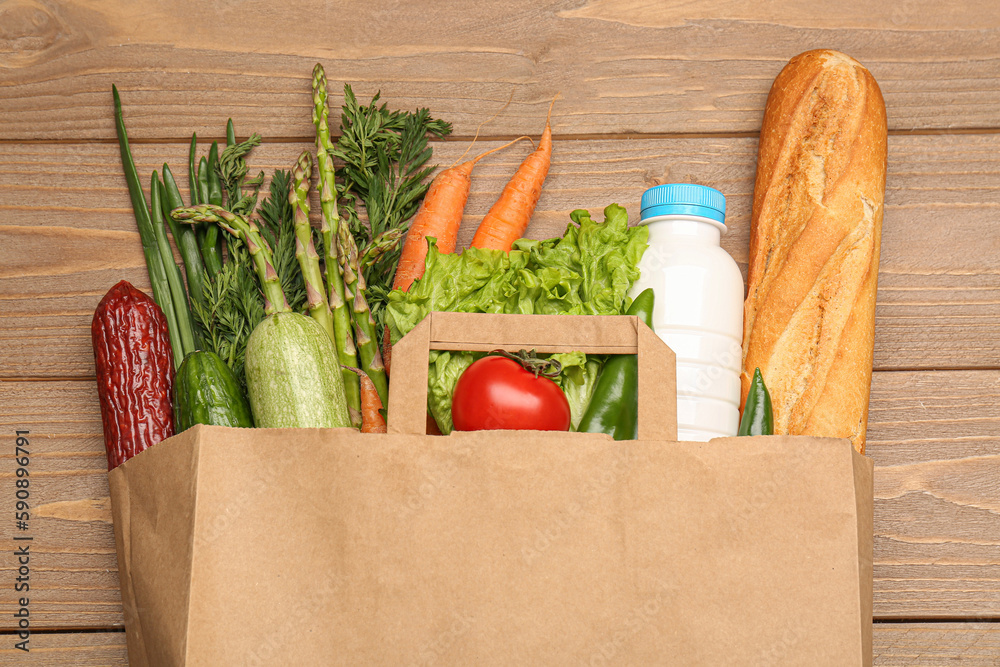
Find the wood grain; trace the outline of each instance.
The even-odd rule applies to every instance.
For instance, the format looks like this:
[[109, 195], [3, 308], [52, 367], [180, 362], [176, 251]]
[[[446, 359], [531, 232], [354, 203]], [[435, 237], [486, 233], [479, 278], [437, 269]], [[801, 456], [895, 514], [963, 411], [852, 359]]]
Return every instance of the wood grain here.
[[[1000, 207], [1000, 135], [896, 136], [891, 139], [876, 328], [876, 369], [1000, 367], [1000, 227], [993, 223]], [[89, 327], [93, 309], [106, 290], [122, 278], [146, 289], [148, 280], [117, 152], [113, 145], [71, 144], [54, 148], [46, 145], [0, 145], [0, 346], [6, 352], [0, 364], [0, 377], [85, 377], [93, 374]], [[667, 181], [693, 181], [715, 186], [727, 194], [729, 231], [723, 245], [745, 267], [749, 237], [749, 213], [756, 156], [755, 139], [703, 139], [584, 140], [556, 142], [554, 163], [528, 234], [543, 238], [563, 233], [573, 208], [589, 208], [596, 214], [607, 204], [620, 201], [636, 219], [639, 198], [645, 187]], [[529, 149], [526, 143], [485, 159], [477, 168], [459, 242], [468, 243], [480, 219]], [[180, 144], [152, 144], [134, 147], [140, 173], [147, 174], [169, 161], [183, 183], [187, 146]], [[252, 169], [288, 167], [306, 143], [267, 143], [253, 154]], [[448, 165], [468, 147], [465, 141], [436, 143], [435, 161]], [[496, 144], [482, 141], [483, 150]]]
[[1000, 372], [933, 372], [875, 373], [871, 398], [868, 453], [875, 460], [875, 571], [876, 613], [879, 618], [906, 618], [962, 615], [957, 609], [980, 610], [974, 613], [1000, 616], [1000, 562], [996, 559], [1000, 543], [1000, 385]]
[[[183, 182], [187, 137], [222, 138], [225, 119], [232, 116], [241, 134], [259, 130], [269, 142], [254, 155], [254, 168], [287, 167], [313, 137], [309, 91], [312, 65], [322, 61], [331, 79], [332, 104], [340, 105], [342, 82], [350, 82], [363, 101], [379, 90], [392, 108], [429, 107], [465, 137], [510, 101], [481, 134], [494, 139], [541, 132], [546, 106], [554, 96], [555, 163], [530, 233], [538, 238], [562, 232], [570, 210], [623, 202], [634, 215], [641, 190], [662, 181], [695, 181], [721, 188], [730, 198], [728, 250], [745, 265], [756, 140], [766, 95], [777, 72], [795, 54], [817, 47], [840, 49], [868, 65], [885, 94], [891, 133], [887, 201], [879, 290], [869, 452], [876, 462], [875, 611], [878, 619], [992, 619], [988, 622], [875, 623], [875, 665], [1000, 667], [1000, 296], [1000, 15], [993, 0], [960, 2], [842, 0], [817, 11], [809, 0], [667, 0], [656, 4], [634, 0], [515, 0], [458, 7], [445, 3], [299, 0], [279, 6], [264, 0], [106, 0], [0, 0], [0, 434], [28, 427], [37, 455], [33, 456], [33, 628], [62, 630], [33, 635], [30, 655], [13, 650], [13, 635], [0, 636], [0, 663], [32, 665], [126, 665], [124, 633], [74, 630], [121, 628], [122, 618], [103, 450], [93, 380], [89, 325], [95, 304], [121, 278], [149, 287], [115, 147], [110, 88], [119, 85], [141, 174], [169, 159]], [[479, 164], [461, 241], [466, 241], [526, 149], [520, 146]], [[437, 160], [447, 165], [466, 148], [465, 140], [436, 144]], [[0, 585], [0, 632], [10, 627], [13, 591]], [[10, 481], [13, 459], [0, 448], [0, 487]], [[0, 581], [10, 581], [10, 560], [0, 559]], [[0, 522], [0, 539], [10, 541], [10, 522]]]
[[[891, 139], [877, 316], [875, 365], [878, 369], [1000, 367], [1000, 227], [992, 223], [1000, 206], [1000, 135], [961, 135], [957, 136], [895, 137]], [[0, 344], [6, 352], [0, 367], [0, 377], [81, 377], [93, 374], [89, 327], [94, 307], [108, 288], [122, 278], [146, 288], [148, 281], [116, 147], [108, 145], [74, 144], [59, 147], [57, 159], [49, 145], [0, 145]], [[573, 208], [601, 209], [610, 202], [624, 203], [636, 218], [638, 198], [646, 187], [667, 181], [694, 181], [714, 186], [727, 193], [729, 232], [722, 243], [745, 269], [756, 146], [754, 139], [703, 139], [585, 140], [556, 142], [553, 167], [528, 234], [542, 238], [562, 233]], [[488, 158], [478, 165], [459, 243], [468, 243], [478, 222], [527, 151], [527, 143]], [[182, 174], [187, 147], [178, 143], [136, 146], [135, 151], [140, 173], [148, 173], [168, 161]], [[306, 144], [266, 144], [253, 154], [253, 169], [270, 170], [289, 165]], [[435, 161], [449, 165], [468, 145], [464, 142], [436, 143]]]
[[397, 108], [428, 106], [468, 137], [510, 98], [513, 103], [486, 129], [487, 135], [539, 133], [548, 101], [561, 92], [554, 120], [557, 134], [716, 133], [757, 132], [772, 79], [792, 56], [818, 46], [842, 50], [868, 65], [885, 92], [891, 129], [979, 128], [1000, 126], [1000, 19], [991, 0], [976, 0], [955, 11], [947, 3], [847, 1], [825, 9], [821, 17], [803, 0], [756, 3], [749, 0], [652, 3], [624, 0], [477, 3], [464, 9], [447, 3], [295, 2], [277, 6], [264, 0], [167, 1], [3, 0], [0, 4], [0, 141], [113, 139], [110, 87], [115, 82], [122, 92], [135, 138], [182, 139], [191, 134], [220, 137], [225, 117], [272, 137], [311, 137], [309, 83], [313, 64], [323, 62], [333, 82], [349, 81], [365, 97], [379, 90]]
[[4, 636], [0, 641], [0, 664], [18, 665], [22, 667], [55, 667], [60, 666], [83, 667], [127, 667], [128, 663], [126, 645], [125, 632], [74, 632], [35, 634], [30, 637], [30, 653], [25, 653], [12, 647], [15, 641], [11, 636]]
[[[964, 667], [1000, 667], [1000, 626], [995, 623], [972, 623], [908, 623], [890, 624], [876, 623], [874, 627], [873, 657], [875, 667], [941, 667], [960, 664]], [[5, 645], [0, 645], [0, 663], [18, 664], [24, 667], [90, 666], [127, 667], [127, 657], [124, 632], [100, 632], [78, 633], [68, 632], [32, 636], [31, 641], [31, 653], [23, 654]]]
[[[1000, 488], [996, 476], [1000, 459], [1000, 371], [927, 371], [919, 372], [877, 372], [874, 377], [868, 450], [875, 462], [875, 613], [877, 618], [1000, 617], [1000, 564], [995, 556], [1000, 545]], [[44, 561], [32, 583], [32, 615], [37, 627], [121, 627], [122, 619], [112, 527], [108, 508], [106, 467], [95, 385], [89, 381], [4, 382], [0, 382], [0, 434], [29, 429], [35, 449], [31, 472], [36, 505], [32, 517], [33, 547]], [[9, 628], [14, 599], [11, 588], [0, 588], [0, 629]], [[12, 476], [13, 458], [0, 451], [0, 487]], [[0, 560], [0, 581], [10, 580], [11, 563]], [[12, 526], [0, 521], [0, 538], [8, 539]]]
[[[31, 536], [30, 614], [33, 628], [99, 628], [122, 624], [122, 617], [113, 532], [108, 508], [107, 468], [95, 382], [32, 383], [1, 382], [0, 387], [0, 431], [11, 446], [14, 430], [29, 430], [29, 458], [31, 518], [28, 531], [18, 534]], [[15, 463], [12, 446], [0, 449], [0, 486], [13, 485]], [[0, 581], [13, 581], [15, 566], [12, 558], [0, 561]], [[1, 605], [11, 620], [16, 596], [12, 586], [3, 586], [8, 592]], [[7, 545], [12, 543], [14, 522], [4, 521], [0, 534]], [[5, 619], [0, 628], [9, 629], [14, 626]]]
[[887, 624], [874, 624], [874, 664], [881, 667], [942, 667], [950, 665], [961, 665], [965, 667], [1000, 667], [1000, 623], [971, 623]]

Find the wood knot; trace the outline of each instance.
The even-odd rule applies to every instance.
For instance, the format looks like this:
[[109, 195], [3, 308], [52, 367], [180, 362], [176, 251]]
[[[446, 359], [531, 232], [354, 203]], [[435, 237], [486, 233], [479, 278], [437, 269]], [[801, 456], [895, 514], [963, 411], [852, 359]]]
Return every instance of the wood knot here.
[[23, 67], [34, 63], [70, 34], [63, 20], [48, 6], [35, 0], [8, 0], [0, 2], [0, 67]]
[[663, 170], [662, 174], [658, 175], [651, 170], [644, 170], [643, 177], [643, 181], [646, 188], [649, 188], [664, 184], [671, 183], [671, 165], [666, 165]]

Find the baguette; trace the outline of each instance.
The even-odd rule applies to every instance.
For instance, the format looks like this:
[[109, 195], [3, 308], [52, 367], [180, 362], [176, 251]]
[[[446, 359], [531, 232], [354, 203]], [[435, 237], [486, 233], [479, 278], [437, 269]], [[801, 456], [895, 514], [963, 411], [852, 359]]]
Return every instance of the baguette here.
[[881, 92], [870, 72], [854, 59], [832, 50], [813, 50], [794, 57], [775, 79], [767, 101], [759, 145], [752, 215], [747, 298], [745, 302], [741, 402], [745, 402], [755, 368], [760, 368], [773, 402], [775, 434], [801, 434], [849, 438], [859, 452], [864, 453], [873, 357], [875, 307], [887, 155], [886, 110]]

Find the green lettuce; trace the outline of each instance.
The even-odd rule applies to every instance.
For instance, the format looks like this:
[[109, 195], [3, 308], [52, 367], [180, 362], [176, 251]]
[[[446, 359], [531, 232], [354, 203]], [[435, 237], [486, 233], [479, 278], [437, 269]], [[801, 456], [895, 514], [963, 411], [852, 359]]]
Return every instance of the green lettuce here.
[[[468, 247], [462, 254], [441, 254], [430, 237], [424, 275], [405, 292], [397, 289], [389, 294], [385, 317], [393, 344], [411, 330], [431, 311], [498, 313], [592, 315], [616, 315], [625, 312], [631, 302], [626, 294], [639, 275], [638, 263], [647, 246], [647, 227], [629, 227], [626, 209], [614, 203], [604, 209], [605, 220], [597, 223], [586, 210], [574, 210], [564, 236], [541, 241], [520, 238], [509, 252]], [[451, 431], [451, 399], [458, 377], [480, 354], [461, 352], [431, 352], [427, 404], [443, 433]], [[567, 363], [568, 373], [560, 382], [570, 399], [576, 424], [589, 399], [597, 369], [582, 355], [572, 363]]]
[[571, 426], [573, 430], [577, 428], [584, 413], [589, 404], [602, 365], [602, 357], [588, 356], [580, 351], [565, 353], [557, 353], [548, 356], [559, 362], [562, 368], [561, 374], [554, 380], [562, 389], [568, 400], [571, 412]]
[[452, 351], [441, 351], [431, 350], [429, 354], [428, 397], [428, 408], [442, 433], [450, 433], [453, 428], [452, 415], [451, 411], [453, 394], [459, 378], [474, 361], [486, 355], [482, 352]]

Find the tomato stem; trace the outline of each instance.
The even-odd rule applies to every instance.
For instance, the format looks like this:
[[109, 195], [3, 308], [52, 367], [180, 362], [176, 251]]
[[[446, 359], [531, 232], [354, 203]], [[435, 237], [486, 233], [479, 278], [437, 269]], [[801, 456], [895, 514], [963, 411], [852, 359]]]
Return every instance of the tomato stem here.
[[523, 349], [514, 353], [500, 349], [490, 352], [491, 355], [496, 355], [505, 357], [514, 361], [521, 365], [525, 369], [534, 374], [536, 378], [540, 376], [553, 379], [559, 376], [562, 368], [561, 363], [556, 360], [548, 358], [544, 359], [538, 357], [535, 350], [528, 351]]

